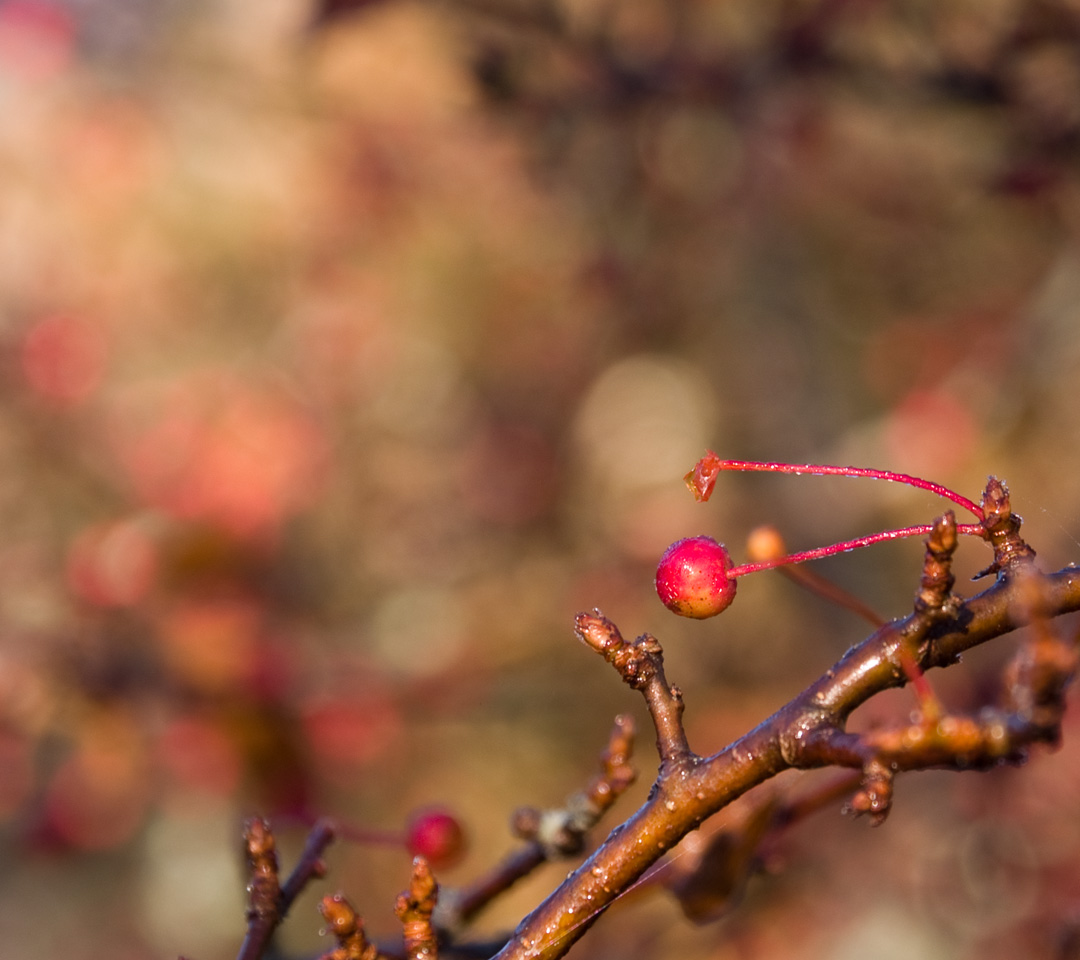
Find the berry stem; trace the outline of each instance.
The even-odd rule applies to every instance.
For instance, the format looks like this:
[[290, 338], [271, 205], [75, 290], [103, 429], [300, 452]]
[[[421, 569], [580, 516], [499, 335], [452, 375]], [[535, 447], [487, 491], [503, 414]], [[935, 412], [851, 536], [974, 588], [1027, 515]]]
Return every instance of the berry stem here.
[[985, 518], [981, 507], [973, 501], [942, 485], [916, 477], [895, 472], [850, 466], [843, 466], [731, 460], [723, 460], [710, 451], [686, 479], [699, 499], [708, 499], [717, 473], [721, 471], [769, 472], [790, 474], [831, 475], [878, 479], [901, 483], [931, 492], [950, 500], [969, 511], [980, 521]]
[[919, 704], [924, 722], [930, 725], [935, 724], [944, 714], [944, 709], [923, 671], [910, 652], [903, 650], [900, 654], [901, 667], [912, 686]]
[[337, 822], [336, 826], [340, 837], [347, 842], [370, 845], [400, 846], [404, 848], [407, 844], [407, 838], [404, 833], [368, 828], [363, 828]]
[[809, 568], [782, 566], [777, 569], [777, 573], [783, 575], [799, 586], [815, 594], [826, 601], [832, 603], [861, 617], [876, 628], [883, 626], [887, 620], [848, 591]]
[[[882, 541], [915, 536], [928, 535], [934, 530], [934, 524], [924, 524], [880, 532], [822, 547], [770, 559], [731, 567], [726, 573], [730, 579], [788, 564], [799, 563], [848, 551]], [[959, 524], [956, 528], [958, 534], [987, 537], [982, 524]]]

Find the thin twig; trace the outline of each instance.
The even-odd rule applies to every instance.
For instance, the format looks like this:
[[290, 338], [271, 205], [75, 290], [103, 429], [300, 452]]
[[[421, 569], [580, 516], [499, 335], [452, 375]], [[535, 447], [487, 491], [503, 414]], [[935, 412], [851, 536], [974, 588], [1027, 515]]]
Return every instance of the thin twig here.
[[[849, 652], [809, 688], [751, 732], [712, 757], [674, 765], [668, 762], [681, 738], [681, 698], [656, 696], [657, 686], [667, 686], [656, 666], [662, 662], [658, 644], [652, 637], [627, 645], [611, 622], [583, 614], [578, 617], [579, 634], [616, 667], [630, 685], [654, 695], [646, 697], [657, 724], [662, 761], [660, 774], [647, 802], [522, 923], [496, 960], [552, 960], [565, 954], [609, 905], [688, 832], [743, 793], [785, 769], [836, 765], [857, 766], [863, 770], [862, 797], [855, 800], [871, 814], [888, 810], [892, 775], [891, 762], [882, 762], [882, 741], [851, 740], [843, 727], [852, 711], [878, 693], [907, 682], [899, 661], [901, 650], [913, 651], [920, 670], [952, 665], [963, 651], [1014, 630], [1029, 619], [1019, 602], [1033, 554], [1018, 536], [1019, 522], [1008, 510], [1005, 487], [992, 479], [984, 499], [988, 533], [995, 550], [995, 564], [1003, 574], [990, 589], [968, 601], [916, 612], [879, 630]], [[1052, 617], [1080, 608], [1080, 570], [1070, 567], [1038, 580], [1039, 608]], [[1024, 718], [1017, 714], [1021, 726], [1006, 728], [1011, 743], [1049, 738], [1052, 724], [1021, 725]], [[951, 743], [954, 769], [973, 757], [957, 750], [971, 731], [962, 725], [943, 734]], [[920, 747], [920, 764], [947, 759], [943, 753]], [[992, 725], [978, 734], [988, 744], [997, 733]]]
[[296, 898], [309, 881], [325, 874], [325, 864], [321, 856], [334, 837], [333, 825], [327, 820], [319, 821], [310, 832], [300, 859], [283, 886], [278, 886], [278, 870], [274, 839], [268, 823], [263, 818], [254, 818], [245, 824], [245, 846], [251, 875], [247, 933], [237, 956], [237, 960], [260, 960], [273, 934]]

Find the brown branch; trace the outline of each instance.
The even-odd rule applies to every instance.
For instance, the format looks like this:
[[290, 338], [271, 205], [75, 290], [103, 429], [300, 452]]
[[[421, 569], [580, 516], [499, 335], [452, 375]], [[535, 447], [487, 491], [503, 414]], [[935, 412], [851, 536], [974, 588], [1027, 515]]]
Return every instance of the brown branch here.
[[311, 879], [323, 876], [326, 872], [322, 854], [335, 836], [329, 821], [319, 821], [311, 830], [300, 859], [283, 886], [279, 887], [278, 866], [274, 839], [268, 823], [263, 818], [253, 818], [245, 824], [245, 847], [251, 879], [249, 887], [248, 929], [236, 960], [258, 960], [263, 954], [274, 932], [301, 891]]
[[[764, 797], [755, 798], [711, 834], [696, 830], [687, 836], [670, 858], [654, 866], [636, 886], [654, 877], [676, 898], [685, 916], [694, 923], [711, 922], [727, 914], [740, 900], [750, 879], [762, 868], [763, 850], [784, 831], [812, 814], [850, 795], [859, 785], [861, 776], [846, 773], [825, 780], [792, 796], [782, 797], [775, 791]], [[729, 814], [741, 805], [734, 804], [727, 809]]]
[[597, 610], [593, 614], [579, 613], [575, 621], [575, 632], [582, 641], [605, 657], [616, 669], [629, 686], [642, 692], [655, 727], [662, 770], [671, 769], [690, 763], [695, 759], [688, 745], [682, 722], [683, 703], [681, 691], [667, 682], [664, 671], [662, 650], [658, 641], [647, 633], [630, 642], [625, 641], [616, 626]]
[[493, 900], [548, 860], [543, 846], [534, 841], [510, 854], [492, 869], [468, 887], [452, 894], [452, 908], [445, 912], [440, 904], [439, 925], [453, 932], [471, 920]]
[[424, 857], [416, 856], [413, 860], [413, 869], [409, 888], [398, 896], [394, 912], [402, 922], [405, 953], [408, 960], [436, 960], [438, 953], [437, 936], [431, 920], [438, 897], [438, 886]]
[[[1003, 573], [991, 588], [960, 605], [928, 615], [924, 609], [882, 628], [851, 650], [804, 692], [749, 733], [714, 756], [681, 764], [673, 774], [664, 764], [648, 801], [522, 923], [497, 960], [549, 960], [563, 955], [609, 905], [689, 831], [742, 794], [786, 769], [842, 764], [862, 767], [864, 775], [862, 806], [872, 813], [888, 808], [892, 771], [859, 743], [845, 740], [844, 724], [853, 710], [881, 691], [903, 685], [907, 678], [899, 665], [901, 648], [915, 650], [920, 670], [952, 665], [963, 651], [1017, 629], [1026, 620], [1019, 605], [1022, 578], [1010, 574], [1030, 564], [1030, 556], [1017, 548], [1018, 534], [1006, 532], [994, 546]], [[601, 618], [579, 615], [578, 626], [583, 639], [609, 659], [631, 685], [666, 685], [654, 667], [659, 661], [658, 643], [652, 639], [636, 652]], [[1049, 617], [1080, 609], [1080, 570], [1070, 567], [1038, 581], [1040, 608]], [[658, 705], [660, 756], [672, 755], [671, 732], [682, 702], [653, 695], [649, 710]]]
[[283, 915], [289, 909], [296, 898], [310, 881], [325, 876], [326, 866], [323, 856], [326, 849], [336, 836], [334, 824], [328, 818], [317, 822], [309, 833], [300, 858], [282, 888], [281, 901], [281, 911]]
[[994, 562], [972, 579], [978, 579], [989, 574], [1011, 569], [1034, 560], [1036, 553], [1019, 535], [1022, 519], [1011, 512], [1009, 493], [1005, 484], [996, 478], [990, 477], [982, 499], [983, 525], [989, 540], [994, 549]]
[[318, 960], [378, 960], [379, 954], [377, 947], [366, 939], [362, 920], [348, 901], [341, 895], [326, 895], [321, 901], [319, 907], [321, 913], [328, 924], [329, 930], [338, 942], [338, 946], [321, 956]]
[[512, 829], [519, 838], [540, 844], [548, 861], [576, 855], [583, 850], [587, 833], [635, 779], [636, 772], [629, 762], [633, 744], [634, 726], [632, 718], [621, 714], [616, 719], [608, 748], [601, 757], [601, 773], [594, 778], [584, 791], [571, 795], [561, 809], [542, 811], [528, 807], [517, 809], [512, 820]]
[[276, 845], [268, 823], [263, 818], [252, 818], [245, 823], [244, 834], [245, 853], [249, 872], [249, 903], [247, 911], [248, 929], [238, 955], [238, 960], [255, 960], [260, 957], [282, 916]]

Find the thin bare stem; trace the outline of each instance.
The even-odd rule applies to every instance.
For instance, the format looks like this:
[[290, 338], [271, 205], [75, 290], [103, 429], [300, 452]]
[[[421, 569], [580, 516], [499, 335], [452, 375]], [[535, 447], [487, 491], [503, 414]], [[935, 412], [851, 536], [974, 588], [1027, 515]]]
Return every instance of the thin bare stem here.
[[463, 924], [469, 922], [487, 905], [519, 881], [529, 875], [548, 859], [543, 844], [533, 841], [510, 854], [492, 869], [476, 881], [456, 894], [453, 901], [457, 912], [457, 921]]
[[797, 585], [817, 595], [823, 599], [855, 614], [874, 627], [880, 627], [887, 621], [867, 604], [846, 590], [811, 569], [798, 566], [779, 566], [776, 571]]
[[514, 814], [514, 832], [528, 842], [468, 887], [444, 897], [436, 918], [440, 926], [453, 931], [470, 920], [494, 899], [545, 862], [579, 854], [584, 847], [587, 833], [636, 779], [636, 771], [631, 764], [635, 733], [633, 718], [628, 715], [618, 715], [615, 720], [608, 743], [600, 758], [600, 771], [583, 790], [571, 795], [561, 809], [542, 811], [525, 807]]
[[263, 954], [274, 932], [303, 888], [313, 879], [325, 875], [325, 864], [321, 857], [335, 835], [331, 822], [326, 820], [319, 821], [310, 832], [300, 859], [284, 884], [278, 887], [278, 870], [274, 839], [268, 823], [261, 818], [254, 818], [245, 825], [245, 845], [251, 876], [248, 930], [236, 960], [258, 960]]
[[655, 726], [662, 769], [680, 765], [693, 759], [682, 722], [683, 703], [681, 691], [668, 683], [664, 671], [662, 650], [658, 640], [646, 633], [631, 642], [625, 641], [616, 626], [597, 610], [594, 614], [578, 613], [575, 622], [575, 632], [584, 643], [603, 655], [616, 669], [628, 685], [642, 692]]
[[282, 913], [286, 912], [299, 894], [311, 880], [323, 877], [327, 871], [323, 855], [326, 849], [336, 836], [334, 823], [329, 820], [320, 820], [309, 833], [300, 859], [282, 887]]
[[[931, 534], [936, 527], [932, 523], [884, 531], [826, 546], [770, 559], [730, 567], [727, 575], [733, 578], [789, 564], [794, 564], [842, 553], [883, 541]], [[985, 532], [981, 524], [963, 524], [955, 526], [957, 533], [985, 538]]]
[[394, 911], [403, 924], [403, 941], [407, 960], [436, 960], [438, 953], [437, 937], [432, 922], [432, 917], [438, 897], [438, 887], [426, 859], [417, 855], [413, 861], [413, 871], [408, 889], [399, 895]]
[[947, 499], [965, 508], [981, 522], [984, 516], [982, 508], [973, 501], [940, 484], [897, 472], [850, 466], [845, 466], [728, 460], [722, 459], [710, 450], [687, 477], [687, 482], [697, 498], [705, 501], [711, 494], [716, 475], [719, 471], [768, 472], [801, 475], [834, 475], [858, 478], [876, 479], [899, 483], [928, 491]]
[[[835, 605], [856, 614], [876, 628], [888, 621], [866, 603], [845, 589], [810, 568], [797, 565], [783, 565], [775, 568], [776, 572], [800, 587]], [[753, 529], [747, 540], [747, 552], [750, 562], [756, 562], [784, 557], [788, 552], [784, 539], [776, 527], [766, 524]]]

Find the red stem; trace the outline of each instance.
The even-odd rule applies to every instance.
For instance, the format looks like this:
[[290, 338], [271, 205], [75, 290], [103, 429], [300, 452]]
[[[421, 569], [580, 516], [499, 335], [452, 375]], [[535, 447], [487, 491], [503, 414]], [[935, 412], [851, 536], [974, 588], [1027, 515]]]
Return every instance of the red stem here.
[[407, 837], [402, 833], [373, 829], [360, 828], [335, 821], [338, 834], [344, 841], [368, 845], [407, 846]]
[[901, 483], [935, 493], [965, 508], [981, 521], [984, 517], [982, 509], [974, 502], [939, 484], [919, 478], [895, 472], [848, 466], [841, 466], [729, 460], [716, 459], [709, 464], [721, 470], [771, 472], [794, 474], [835, 475], [878, 479]]
[[[730, 567], [727, 573], [728, 577], [734, 578], [783, 565], [797, 563], [837, 554], [882, 541], [914, 536], [929, 535], [934, 529], [934, 524], [924, 524], [880, 532], [826, 546], [767, 560]], [[982, 524], [957, 524], [957, 533], [985, 538], [986, 534]]]

